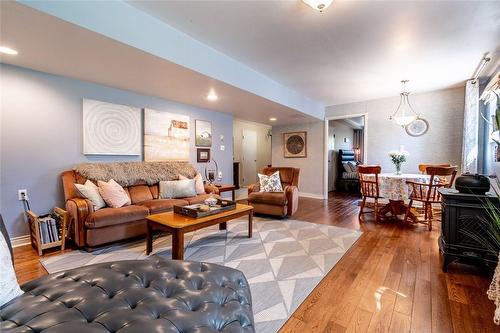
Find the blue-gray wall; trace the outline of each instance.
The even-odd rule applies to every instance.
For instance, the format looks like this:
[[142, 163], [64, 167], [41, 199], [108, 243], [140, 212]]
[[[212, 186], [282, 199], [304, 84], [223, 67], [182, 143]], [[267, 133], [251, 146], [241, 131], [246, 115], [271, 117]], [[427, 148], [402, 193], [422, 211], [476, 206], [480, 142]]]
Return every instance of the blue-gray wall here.
[[[127, 161], [142, 160], [141, 156], [129, 157], [83, 156], [82, 151], [82, 98], [86, 98], [115, 103], [188, 115], [191, 121], [191, 161], [203, 172], [203, 165], [196, 165], [196, 151], [194, 145], [194, 119], [200, 119], [212, 121], [213, 140], [212, 155], [219, 165], [219, 169], [223, 172], [223, 182], [232, 184], [232, 115], [199, 108], [187, 105], [69, 78], [52, 75], [23, 68], [0, 64], [0, 105], [1, 109], [0, 126], [0, 209], [11, 237], [19, 236], [28, 234], [28, 229], [23, 217], [23, 207], [17, 196], [17, 189], [28, 189], [32, 211], [39, 213], [45, 213], [55, 206], [64, 204], [60, 173], [78, 163], [100, 161]], [[220, 151], [220, 135], [224, 136], [225, 151]]]

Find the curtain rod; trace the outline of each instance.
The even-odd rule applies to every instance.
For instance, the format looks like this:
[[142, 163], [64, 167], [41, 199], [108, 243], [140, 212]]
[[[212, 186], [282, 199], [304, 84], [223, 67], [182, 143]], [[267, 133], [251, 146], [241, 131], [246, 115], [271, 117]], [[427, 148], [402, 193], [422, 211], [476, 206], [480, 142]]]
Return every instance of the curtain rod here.
[[469, 80], [471, 80], [473, 84], [476, 83], [477, 80], [480, 75], [486, 66], [486, 65], [490, 60], [491, 62], [491, 58], [487, 56], [484, 56], [481, 60], [480, 64], [479, 65], [475, 71], [473, 77]]

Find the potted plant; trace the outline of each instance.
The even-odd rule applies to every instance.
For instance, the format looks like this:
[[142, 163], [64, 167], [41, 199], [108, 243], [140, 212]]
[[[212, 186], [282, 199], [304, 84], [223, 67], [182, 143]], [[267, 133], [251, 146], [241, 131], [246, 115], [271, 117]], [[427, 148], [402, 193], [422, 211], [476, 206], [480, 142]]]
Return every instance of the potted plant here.
[[[500, 325], [500, 209], [496, 207], [492, 202], [486, 200], [485, 207], [488, 212], [487, 218], [480, 220], [482, 228], [479, 229], [485, 233], [471, 230], [463, 231], [464, 234], [482, 244], [493, 254], [499, 257], [499, 260], [495, 270], [494, 275], [487, 293], [489, 299], [494, 301], [496, 308], [494, 316], [494, 321], [496, 325]], [[496, 178], [497, 188], [500, 188], [500, 181], [498, 177]], [[496, 193], [498, 198], [500, 199], [499, 193]]]

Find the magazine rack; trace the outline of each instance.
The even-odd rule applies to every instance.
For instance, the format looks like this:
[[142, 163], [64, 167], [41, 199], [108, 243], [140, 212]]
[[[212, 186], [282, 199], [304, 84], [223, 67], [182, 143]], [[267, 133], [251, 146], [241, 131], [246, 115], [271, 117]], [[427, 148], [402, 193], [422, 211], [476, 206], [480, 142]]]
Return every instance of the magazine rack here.
[[39, 256], [43, 256], [43, 250], [60, 246], [63, 251], [65, 248], [65, 242], [67, 234], [68, 216], [68, 212], [58, 207], [55, 207], [53, 212], [60, 216], [60, 240], [49, 242], [43, 243], [42, 238], [40, 226], [40, 219], [38, 215], [31, 211], [27, 211], [27, 215], [30, 231], [30, 236], [32, 247], [37, 250]]

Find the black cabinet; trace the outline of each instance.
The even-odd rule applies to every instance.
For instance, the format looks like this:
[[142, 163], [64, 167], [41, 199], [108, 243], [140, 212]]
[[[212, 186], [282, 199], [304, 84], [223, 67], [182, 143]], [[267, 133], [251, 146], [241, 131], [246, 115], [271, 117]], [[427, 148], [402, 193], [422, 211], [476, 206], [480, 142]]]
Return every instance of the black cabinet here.
[[453, 189], [440, 189], [443, 198], [442, 203], [442, 218], [441, 235], [439, 239], [439, 247], [444, 257], [443, 270], [446, 272], [448, 264], [456, 260], [472, 264], [484, 266], [490, 269], [494, 269], [497, 263], [498, 257], [487, 250], [483, 243], [467, 235], [467, 232], [479, 233], [484, 237], [488, 237], [484, 223], [481, 223], [482, 220], [488, 220], [488, 209], [485, 204], [489, 200], [496, 208], [500, 207], [498, 198], [494, 195], [480, 195], [462, 194]]

